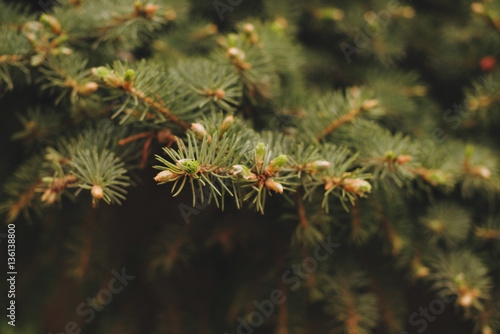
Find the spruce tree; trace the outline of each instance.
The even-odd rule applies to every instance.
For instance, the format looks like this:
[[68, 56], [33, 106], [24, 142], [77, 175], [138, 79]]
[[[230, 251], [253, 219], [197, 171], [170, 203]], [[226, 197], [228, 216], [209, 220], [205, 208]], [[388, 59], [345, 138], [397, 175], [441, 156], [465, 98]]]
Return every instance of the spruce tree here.
[[5, 222], [0, 236], [6, 279], [2, 279], [2, 297], [8, 307], [0, 325], [0, 333], [274, 333], [278, 334], [313, 333], [500, 333], [500, 238], [498, 129], [500, 118], [500, 3], [494, 0], [444, 2], [399, 0], [334, 1], [320, 0], [139, 0], [90, 0], [40, 1], [33, 5], [0, 0], [0, 158], [0, 215]]

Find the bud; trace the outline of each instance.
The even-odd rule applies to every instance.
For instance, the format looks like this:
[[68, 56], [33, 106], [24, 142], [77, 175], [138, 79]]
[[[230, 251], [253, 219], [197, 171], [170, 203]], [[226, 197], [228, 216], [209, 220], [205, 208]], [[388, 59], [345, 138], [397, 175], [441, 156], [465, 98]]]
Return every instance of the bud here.
[[485, 14], [484, 5], [478, 2], [473, 2], [475, 3], [471, 3], [471, 9], [474, 13], [479, 14]]
[[467, 106], [471, 111], [475, 111], [479, 108], [480, 104], [479, 99], [474, 96], [470, 96], [468, 97], [467, 98]]
[[345, 179], [343, 180], [343, 184], [342, 186], [345, 191], [355, 193], [353, 194], [363, 195], [366, 193], [370, 193], [372, 188], [370, 183], [364, 180], [360, 179]]
[[474, 153], [474, 146], [470, 144], [467, 144], [465, 150], [465, 155], [466, 159], [471, 159], [473, 157]]
[[171, 9], [166, 11], [165, 16], [168, 21], [174, 21], [177, 17], [177, 12], [176, 14], [175, 10]]
[[465, 283], [465, 277], [463, 273], [458, 273], [460, 274], [455, 275], [454, 279], [455, 285], [456, 283], [459, 288], [462, 287]]
[[388, 151], [384, 154], [384, 158], [382, 158], [386, 161], [393, 161], [396, 157], [396, 156], [393, 151]]
[[317, 11], [315, 14], [318, 17], [324, 19], [329, 19], [337, 21], [341, 21], [344, 18], [345, 14], [343, 10], [336, 8], [332, 7], [328, 7]]
[[416, 278], [421, 278], [426, 277], [428, 276], [430, 272], [429, 268], [423, 265], [419, 265], [415, 270], [414, 273]]
[[134, 80], [135, 72], [133, 69], [127, 69], [127, 70], [124, 75], [124, 81], [127, 82], [132, 82]]
[[479, 166], [475, 166], [471, 171], [472, 174], [476, 176], [478, 176], [484, 179], [490, 179], [492, 173], [491, 172], [487, 167], [481, 165]]
[[198, 123], [192, 123], [191, 125], [191, 129], [200, 139], [204, 137], [206, 135], [209, 142], [211, 141], [211, 136], [209, 135], [208, 134], [203, 125]]
[[234, 121], [234, 117], [231, 115], [229, 116], [227, 116], [223, 121], [220, 129], [220, 133], [222, 134], [232, 125]]
[[245, 53], [241, 50], [235, 47], [230, 47], [227, 52], [228, 56], [230, 59], [234, 59], [237, 58], [241, 60], [245, 58]]
[[264, 157], [266, 153], [266, 147], [264, 143], [263, 142], [259, 142], [256, 147], [255, 149], [257, 157], [257, 160], [263, 160]]
[[[235, 58], [239, 53], [239, 49], [238, 49], [235, 47], [230, 47], [227, 52], [228, 56], [231, 58]], [[230, 39], [228, 37], [228, 43], [230, 43]]]
[[155, 12], [158, 10], [158, 5], [154, 4], [147, 4], [144, 8], [144, 13], [146, 17], [150, 19], [154, 17]]
[[397, 157], [396, 162], [401, 165], [404, 165], [412, 160], [412, 157], [408, 155], [401, 155]]
[[376, 106], [378, 105], [379, 101], [375, 99], [372, 99], [364, 101], [361, 107], [363, 108], [361, 109], [367, 110], [371, 109]]
[[224, 98], [225, 94], [225, 91], [221, 89], [217, 89], [214, 94], [214, 96], [218, 98], [219, 99], [220, 99]]
[[199, 164], [196, 160], [188, 159], [182, 159], [177, 162], [177, 166], [181, 168], [185, 172], [189, 174], [195, 174], [197, 171], [198, 173]]
[[167, 170], [164, 170], [157, 174], [154, 178], [155, 181], [161, 183], [166, 183], [174, 180], [179, 176]]
[[59, 48], [61, 54], [68, 55], [72, 53], [73, 52], [70, 48], [64, 47], [60, 47], [62, 48]]
[[249, 169], [246, 166], [242, 165], [234, 165], [233, 167], [232, 174], [235, 176], [237, 176], [245, 179], [249, 177], [251, 173]]
[[47, 202], [48, 204], [52, 204], [56, 201], [57, 197], [57, 192], [56, 192], [51, 189], [47, 189], [43, 194], [41, 197], [41, 201], [43, 202]]
[[396, 235], [392, 243], [392, 248], [393, 246], [392, 253], [395, 255], [399, 254], [404, 245], [404, 240], [397, 235]]
[[245, 25], [244, 23], [243, 30], [246, 34], [250, 34], [254, 32], [255, 30], [255, 29], [254, 25], [250, 23], [246, 23]]
[[61, 32], [61, 28], [60, 24], [57, 19], [53, 16], [52, 15], [42, 14], [40, 17], [40, 22], [41, 22], [52, 28], [53, 32], [57, 34], [58, 34]]
[[430, 229], [439, 234], [443, 232], [445, 230], [445, 226], [444, 222], [438, 219], [432, 219], [426, 224], [429, 228]]
[[419, 85], [414, 87], [414, 94], [417, 96], [423, 96], [427, 95], [427, 87], [426, 87], [422, 85]]
[[111, 70], [103, 66], [102, 66], [95, 68], [94, 66], [91, 71], [94, 76], [98, 77], [102, 80], [106, 77], [112, 74]]
[[[238, 49], [236, 47], [238, 43], [239, 37], [237, 34], [232, 33], [227, 35], [227, 45], [230, 46], [230, 49], [228, 49], [228, 54], [234, 53], [234, 56], [238, 55], [237, 54]], [[235, 49], [236, 50], [231, 50], [231, 49]]]
[[52, 40], [51, 43], [52, 46], [57, 46], [67, 41], [69, 37], [68, 36], [67, 34], [62, 34]]
[[272, 164], [273, 168], [276, 168], [281, 169], [285, 164], [286, 163], [288, 158], [287, 155], [280, 155], [271, 162], [271, 166]]
[[307, 168], [311, 168], [316, 171], [318, 172], [326, 170], [331, 166], [331, 163], [327, 161], [319, 160], [318, 160], [314, 162], [306, 165]]
[[271, 179], [267, 179], [269, 180], [266, 180], [265, 185], [269, 190], [272, 190], [278, 193], [283, 193], [283, 186], [279, 183]]
[[275, 18], [275, 19], [271, 24], [271, 28], [274, 32], [279, 33], [283, 33], [283, 32], [288, 26], [288, 21], [284, 18], [280, 16], [279, 16]]
[[475, 289], [468, 289], [463, 293], [459, 296], [458, 301], [461, 306], [465, 308], [466, 308], [470, 307], [477, 297], [479, 297], [480, 293], [478, 289], [474, 288]]
[[491, 327], [487, 325], [486, 325], [484, 326], [483, 326], [481, 331], [482, 333], [483, 334], [493, 334], [493, 331]]
[[36, 36], [35, 34], [30, 32], [30, 33], [27, 34], [26, 37], [31, 43], [36, 45], [37, 44], [36, 41]]
[[135, 74], [134, 70], [128, 68], [124, 75], [123, 84], [123, 88], [126, 90], [130, 90], [132, 87], [135, 75]]
[[97, 83], [93, 82], [88, 82], [84, 84], [79, 86], [78, 86], [77, 90], [78, 94], [83, 96], [87, 96], [97, 91], [98, 87], [99, 87]]
[[95, 184], [91, 189], [91, 194], [94, 199], [99, 200], [103, 198], [104, 197], [104, 193], [103, 188], [99, 185]]
[[403, 17], [408, 18], [406, 19], [411, 19], [415, 17], [416, 13], [414, 8], [410, 6], [405, 6], [403, 9]]
[[272, 161], [268, 167], [266, 167], [265, 172], [267, 175], [271, 175], [278, 171], [284, 166], [287, 161], [288, 157], [285, 155], [280, 155]]

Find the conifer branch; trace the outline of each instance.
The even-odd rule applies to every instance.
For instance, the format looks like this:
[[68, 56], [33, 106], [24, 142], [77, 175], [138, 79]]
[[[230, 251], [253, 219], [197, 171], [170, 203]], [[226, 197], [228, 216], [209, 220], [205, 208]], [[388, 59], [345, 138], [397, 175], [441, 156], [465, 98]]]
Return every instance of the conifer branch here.
[[362, 103], [361, 106], [352, 109], [341, 117], [339, 119], [335, 120], [324, 129], [321, 134], [317, 135], [317, 141], [321, 140], [329, 134], [339, 127], [344, 124], [352, 121], [360, 114], [364, 111], [368, 110], [374, 107], [379, 103], [375, 100], [367, 100]]
[[298, 208], [299, 220], [303, 228], [306, 228], [309, 224], [307, 217], [305, 208], [303, 203], [301, 190], [300, 192], [298, 189], [296, 192], [296, 200]]

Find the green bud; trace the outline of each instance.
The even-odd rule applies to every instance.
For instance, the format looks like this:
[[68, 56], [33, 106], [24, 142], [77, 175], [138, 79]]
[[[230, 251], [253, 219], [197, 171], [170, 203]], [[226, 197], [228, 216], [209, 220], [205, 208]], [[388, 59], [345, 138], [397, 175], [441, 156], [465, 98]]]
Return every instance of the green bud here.
[[178, 161], [177, 165], [183, 169], [186, 173], [191, 174], [195, 174], [198, 170], [199, 163], [195, 160], [188, 159], [184, 159]]
[[444, 223], [441, 220], [437, 219], [433, 219], [429, 221], [428, 220], [427, 226], [432, 230], [435, 232], [439, 233], [442, 232], [445, 227]]
[[133, 81], [135, 75], [135, 71], [133, 69], [129, 69], [125, 72], [124, 76], [124, 80], [125, 82], [129, 82]]
[[446, 184], [448, 180], [448, 174], [440, 170], [437, 170], [432, 173], [429, 174], [427, 178], [431, 182], [439, 185]]
[[323, 171], [328, 169], [331, 165], [331, 163], [327, 161], [319, 160], [318, 161], [314, 161], [311, 165], [312, 168], [317, 171]]
[[384, 160], [390, 160], [388, 161], [395, 159], [396, 157], [396, 156], [393, 151], [387, 151], [384, 155]]
[[340, 21], [344, 18], [345, 14], [343, 10], [337, 8], [331, 7], [327, 7], [322, 9], [318, 10], [317, 15], [321, 18], [325, 19], [329, 19], [337, 21]]
[[265, 155], [266, 151], [266, 147], [264, 143], [263, 142], [259, 142], [255, 148], [257, 156], [262, 159]]
[[67, 34], [63, 34], [59, 36], [52, 41], [53, 44], [55, 45], [59, 45], [67, 41], [68, 40], [68, 36]]
[[237, 34], [231, 33], [232, 34], [228, 34], [227, 39], [228, 46], [232, 47], [236, 47], [238, 43], [239, 37]]
[[287, 155], [281, 155], [279, 156], [273, 160], [272, 166], [275, 168], [282, 168], [285, 164], [286, 163], [288, 158]]
[[39, 20], [44, 24], [50, 27], [55, 33], [59, 33], [61, 32], [61, 28], [60, 24], [57, 19], [53, 16], [52, 15], [42, 14]]
[[50, 15], [46, 14], [42, 14], [39, 19], [39, 21], [45, 24], [51, 25], [50, 24], [50, 22], [53, 21], [54, 18]]
[[454, 278], [454, 282], [460, 287], [463, 286], [465, 282], [465, 278], [463, 273], [461, 273], [457, 274]]
[[93, 68], [93, 70], [92, 71], [94, 75], [99, 77], [102, 79], [112, 74], [110, 70], [107, 68], [103, 66], [99, 66], [101, 67]]
[[361, 193], [370, 193], [372, 189], [372, 187], [370, 183], [364, 180], [360, 180], [362, 181], [359, 184], [359, 189]]
[[271, 30], [276, 33], [283, 33], [283, 28], [280, 24], [276, 22], [272, 22], [270, 28], [271, 26]]
[[467, 159], [471, 159], [473, 157], [474, 153], [474, 146], [470, 144], [467, 144], [465, 150], [465, 155]]
[[233, 168], [233, 175], [243, 178], [247, 177], [249, 176], [251, 172], [250, 171], [246, 166], [242, 165], [234, 165]]

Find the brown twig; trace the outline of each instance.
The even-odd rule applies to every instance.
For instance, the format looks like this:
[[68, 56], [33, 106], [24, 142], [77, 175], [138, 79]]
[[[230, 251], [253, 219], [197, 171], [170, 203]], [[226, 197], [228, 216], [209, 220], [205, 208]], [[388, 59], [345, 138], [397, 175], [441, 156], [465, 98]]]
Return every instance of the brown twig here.
[[142, 102], [147, 105], [157, 110], [173, 123], [178, 125], [184, 132], [189, 128], [188, 124], [181, 120], [176, 116], [170, 113], [170, 110], [161, 103], [159, 101], [155, 101], [153, 98], [145, 96], [145, 94], [136, 90], [134, 87], [127, 88], [122, 85], [121, 87], [116, 87], [122, 89], [127, 92], [136, 97]]
[[300, 223], [304, 228], [308, 226], [309, 224], [306, 213], [305, 207], [303, 203], [301, 191], [298, 189], [296, 192], [296, 200], [298, 208]]
[[317, 139], [320, 140], [332, 132], [343, 124], [348, 122], [352, 120], [358, 115], [361, 113], [362, 109], [363, 108], [359, 107], [351, 110], [349, 112], [338, 119], [334, 121], [328, 126], [326, 127], [320, 135], [318, 135]]

